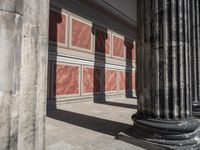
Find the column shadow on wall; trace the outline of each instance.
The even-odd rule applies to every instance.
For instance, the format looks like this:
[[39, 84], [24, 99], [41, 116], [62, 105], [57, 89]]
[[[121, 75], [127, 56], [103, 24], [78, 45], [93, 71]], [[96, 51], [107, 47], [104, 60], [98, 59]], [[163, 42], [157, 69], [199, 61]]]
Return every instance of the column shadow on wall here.
[[95, 41], [94, 56], [94, 62], [93, 83], [93, 101], [96, 103], [105, 103], [106, 101], [105, 84], [105, 73], [106, 55], [106, 41], [108, 37], [107, 29], [100, 27], [94, 24], [93, 24], [92, 28], [92, 32], [95, 37]]
[[124, 43], [126, 51], [126, 65], [125, 69], [126, 67], [125, 72], [125, 92], [126, 98], [133, 98], [133, 93], [132, 89], [133, 91], [132, 80], [133, 82], [132, 75], [133, 61], [132, 56], [132, 52], [133, 54], [132, 49], [134, 48], [133, 41], [128, 41], [127, 37], [126, 39], [125, 37]]
[[[108, 29], [100, 27], [94, 24], [93, 23], [92, 32], [95, 37], [94, 59], [94, 69], [95, 67], [93, 74], [93, 99], [95, 103], [98, 103], [120, 107], [132, 108], [136, 108], [136, 106], [134, 105], [109, 101], [107, 101], [106, 96], [106, 94], [107, 86], [113, 86], [111, 85], [107, 85], [106, 83], [106, 60], [107, 52], [108, 46], [107, 48], [106, 42], [108, 39]], [[133, 69], [132, 60], [132, 49], [134, 48], [133, 41], [129, 42], [133, 44], [127, 44], [128, 39], [125, 38], [124, 43], [126, 49], [124, 50], [128, 51], [126, 54], [126, 58], [125, 77], [125, 97], [128, 98], [133, 98], [132, 85], [132, 67]], [[101, 68], [101, 71], [98, 71], [99, 68]]]
[[[57, 68], [56, 62], [57, 64], [58, 47], [59, 39], [58, 28], [58, 24], [62, 23], [63, 20], [62, 15], [62, 10], [58, 8], [56, 8], [56, 13], [49, 12], [49, 52], [50, 52], [54, 55], [51, 55], [53, 61], [48, 61], [48, 69], [47, 90], [48, 95], [47, 96], [47, 110], [50, 109], [56, 109], [56, 99], [55, 94], [56, 96], [56, 91], [57, 85], [55, 84], [56, 82], [57, 76], [56, 72]], [[49, 54], [48, 58], [50, 56]], [[54, 66], [53, 64], [51, 63], [54, 63]], [[52, 66], [52, 64], [53, 65], [53, 69]], [[53, 70], [53, 75], [52, 73]]]
[[[106, 92], [107, 86], [113, 86], [111, 85], [107, 85], [106, 82], [106, 69], [105, 71], [106, 65], [106, 57], [108, 46], [107, 48], [106, 42], [108, 39], [108, 29], [100, 27], [94, 24], [93, 23], [92, 32], [95, 37], [94, 59], [94, 69], [95, 67], [93, 74], [93, 99], [95, 103], [100, 103], [102, 104], [115, 106], [120, 107], [132, 108], [136, 108], [137, 106], [129, 104], [115, 102], [109, 101], [106, 100]], [[129, 61], [127, 58], [129, 57], [126, 57], [126, 69], [125, 72], [126, 72], [125, 77], [125, 92], [126, 98], [133, 98], [132, 87], [132, 77], [132, 62], [131, 58]], [[126, 49], [130, 49], [134, 48], [132, 43], [131, 47], [128, 45], [125, 39], [125, 45]], [[101, 68], [101, 71], [98, 71], [99, 68]], [[132, 56], [132, 54], [130, 51], [130, 55]]]

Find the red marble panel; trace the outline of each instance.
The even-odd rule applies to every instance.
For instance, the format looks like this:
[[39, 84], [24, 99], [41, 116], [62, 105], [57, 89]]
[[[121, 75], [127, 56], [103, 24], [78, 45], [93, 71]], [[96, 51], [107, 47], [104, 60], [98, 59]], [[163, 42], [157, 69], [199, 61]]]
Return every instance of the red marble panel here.
[[119, 90], [125, 90], [126, 79], [125, 72], [123, 71], [119, 71]]
[[136, 61], [136, 44], [134, 44], [132, 51], [132, 60], [135, 61]]
[[66, 16], [62, 14], [60, 13], [62, 12], [58, 12], [51, 10], [50, 9], [49, 24], [49, 40], [52, 41], [61, 43], [65, 43], [65, 39], [66, 37], [65, 38], [66, 26]]
[[117, 81], [116, 83], [117, 79], [117, 71], [113, 70], [106, 70], [105, 73], [105, 91], [116, 91], [117, 89]]
[[83, 67], [83, 93], [87, 93], [100, 92], [101, 90], [101, 70], [99, 68], [95, 68]]
[[110, 34], [109, 34], [106, 32], [99, 29], [96, 29], [96, 33], [95, 46], [95, 51], [98, 52], [105, 54], [105, 53], [108, 54], [110, 53]]
[[135, 46], [132, 42], [126, 41], [126, 55], [127, 57], [126, 58], [131, 60], [135, 60]]
[[133, 72], [132, 75], [132, 89], [136, 89], [136, 79], [135, 72]]
[[123, 59], [124, 55], [124, 40], [123, 39], [116, 36], [113, 36], [113, 55], [118, 57], [122, 57]]
[[79, 93], [79, 68], [78, 66], [64, 65], [58, 64], [56, 65], [55, 63], [54, 67], [55, 71], [54, 84], [54, 94], [57, 95], [77, 94]]
[[74, 19], [72, 19], [72, 28], [71, 32], [72, 32], [71, 36], [72, 42], [72, 46], [78, 47], [91, 50], [91, 26], [89, 26], [89, 25]]

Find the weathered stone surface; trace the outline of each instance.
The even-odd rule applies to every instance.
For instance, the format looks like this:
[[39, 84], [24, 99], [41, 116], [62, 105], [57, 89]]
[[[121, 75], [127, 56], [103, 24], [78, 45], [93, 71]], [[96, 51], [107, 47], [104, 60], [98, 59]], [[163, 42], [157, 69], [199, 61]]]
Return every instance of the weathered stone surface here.
[[192, 83], [191, 90], [192, 94], [193, 106], [193, 113], [199, 115], [200, 113], [200, 75], [200, 15], [199, 17], [200, 11], [199, 7], [200, 5], [200, 1], [191, 1], [190, 4], [191, 12], [190, 12], [192, 17], [190, 17], [190, 36], [191, 60], [191, 75], [193, 80], [191, 81]]
[[0, 67], [0, 114], [1, 118], [0, 123], [0, 150], [16, 149], [25, 150], [44, 149], [44, 122], [45, 112], [46, 90], [47, 62], [48, 28], [48, 18], [49, 4], [47, 0], [26, 1], [18, 0], [12, 0], [8, 1], [2, 0], [0, 3], [0, 40], [1, 46], [0, 53], [1, 51], [0, 60], [1, 60]]
[[0, 3], [0, 10], [3, 11], [13, 13], [17, 13], [21, 15], [22, 15], [23, 9], [23, 0], [1, 0]]
[[30, 150], [36, 149], [40, 150], [44, 149], [44, 129], [45, 106], [46, 97], [47, 73], [48, 41], [48, 24], [49, 0], [29, 0], [24, 2], [22, 37], [21, 63], [20, 78], [21, 76], [20, 84], [21, 88], [20, 92], [19, 119], [19, 141], [18, 149], [23, 150], [31, 149]]
[[17, 145], [17, 138], [18, 130], [17, 132], [18, 124], [18, 112], [19, 90], [19, 76], [20, 60], [21, 38], [21, 32], [22, 16], [18, 15], [19, 14], [12, 13], [5, 11], [0, 11], [0, 21], [1, 19], [0, 28], [0, 41], [1, 45], [0, 52], [1, 53], [0, 58], [1, 61], [0, 66], [0, 114], [1, 118], [0, 123], [0, 149], [5, 150], [3, 149], [8, 149], [10, 147], [16, 147]]
[[[190, 19], [194, 15], [190, 16], [190, 12], [192, 9], [190, 6], [191, 1], [187, 0], [177, 0], [179, 1], [171, 0], [172, 1], [164, 0], [163, 1], [155, 0], [150, 1], [142, 0], [138, 2], [138, 32], [137, 55], [137, 73], [138, 107], [138, 111], [134, 125], [132, 134], [140, 138], [153, 142], [162, 144], [178, 146], [185, 145], [194, 145], [198, 143], [198, 132], [199, 122], [192, 118], [192, 89], [194, 81], [194, 78], [191, 74], [191, 63], [193, 51], [190, 46], [191, 42], [190, 30], [191, 28]], [[198, 30], [193, 29], [195, 33]]]

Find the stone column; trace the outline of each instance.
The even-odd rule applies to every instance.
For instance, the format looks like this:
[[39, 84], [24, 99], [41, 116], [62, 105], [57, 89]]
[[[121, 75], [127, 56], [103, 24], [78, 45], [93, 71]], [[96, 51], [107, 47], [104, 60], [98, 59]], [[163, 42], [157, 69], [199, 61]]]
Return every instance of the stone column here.
[[1, 53], [0, 58], [1, 61], [0, 66], [0, 117], [1, 115], [0, 124], [0, 150], [44, 150], [44, 133], [45, 107], [47, 83], [47, 73], [48, 43], [48, 24], [49, 2], [48, 0], [0, 0], [0, 41], [1, 45], [0, 52]]
[[0, 67], [0, 119], [0, 149], [2, 150], [11, 149], [11, 147], [17, 147], [18, 123], [18, 107], [19, 97], [20, 85], [19, 81], [20, 75], [20, 71], [21, 43], [22, 19], [22, 15], [23, 9], [22, 4], [20, 0], [16, 1], [1, 0], [0, 3], [0, 41], [1, 45], [0, 50], [0, 62], [1, 60]]
[[190, 1], [190, 7], [191, 11], [190, 12], [192, 17], [190, 18], [191, 20], [190, 24], [191, 24], [190, 32], [190, 36], [191, 58], [191, 69], [192, 81], [192, 85], [191, 89], [192, 91], [193, 109], [193, 113], [197, 115], [200, 115], [200, 14], [200, 2], [199, 0], [197, 1], [194, 0]]
[[[138, 105], [138, 110], [132, 131], [132, 134], [143, 139], [161, 144], [173, 146], [185, 145], [185, 146], [198, 144], [198, 138], [197, 134], [198, 132], [199, 122], [192, 118], [192, 88], [194, 80], [191, 73], [192, 50], [190, 46], [190, 21], [193, 16], [190, 15], [189, 11], [191, 11], [190, 0], [140, 0], [138, 3], [138, 32], [137, 55], [137, 71]], [[193, 32], [198, 32], [195, 28]]]

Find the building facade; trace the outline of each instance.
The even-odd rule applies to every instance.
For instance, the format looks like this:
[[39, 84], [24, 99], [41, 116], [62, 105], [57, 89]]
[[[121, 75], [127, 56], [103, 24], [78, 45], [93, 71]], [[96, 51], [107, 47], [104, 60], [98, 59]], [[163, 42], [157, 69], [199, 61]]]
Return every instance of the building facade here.
[[[90, 2], [86, 1], [82, 2], [76, 1], [52, 1], [50, 9], [49, 38], [50, 42], [49, 47], [49, 84], [48, 107], [51, 108], [66, 102], [74, 100], [93, 100], [96, 102], [102, 102], [109, 98], [126, 97], [131, 97], [135, 96], [135, 58], [136, 22], [129, 18], [119, 10], [113, 6], [113, 2], [111, 0], [112, 7], [106, 2]], [[123, 19], [127, 19], [130, 27], [128, 27], [124, 24], [119, 22]], [[125, 18], [116, 17], [119, 13]], [[105, 15], [102, 13], [108, 13], [109, 15]], [[109, 10], [106, 12], [105, 7]], [[136, 11], [135, 9], [134, 15], [136, 15]], [[123, 8], [122, 11], [127, 10]], [[132, 2], [133, 5], [136, 2]]]
[[[50, 109], [56, 108], [68, 101], [89, 100], [100, 102], [110, 98], [127, 97], [137, 96], [138, 104], [138, 114], [132, 117], [135, 119], [133, 127], [126, 132], [128, 137], [134, 137], [175, 149], [199, 149], [199, 122], [193, 118], [192, 111], [198, 112], [200, 87], [199, 62], [200, 31], [199, 26], [200, 2], [196, 0], [153, 0], [149, 1], [139, 0], [136, 8], [136, 1], [127, 0], [125, 4], [121, 5], [122, 1], [106, 0], [102, 1], [78, 0], [57, 1], [39, 0], [16, 0], [10, 1], [2, 0], [0, 4], [0, 39], [1, 43], [0, 68], [0, 149], [39, 150], [45, 149], [45, 118], [47, 104]], [[136, 12], [137, 8], [137, 22], [135, 22]]]

